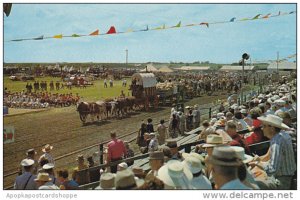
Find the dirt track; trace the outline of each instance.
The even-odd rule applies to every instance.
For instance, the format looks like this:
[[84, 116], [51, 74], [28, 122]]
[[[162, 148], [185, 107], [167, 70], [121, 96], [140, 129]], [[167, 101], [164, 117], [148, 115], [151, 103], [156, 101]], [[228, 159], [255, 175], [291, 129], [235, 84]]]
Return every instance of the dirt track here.
[[[83, 126], [79, 118], [79, 115], [76, 111], [76, 107], [72, 107], [52, 109], [44, 112], [32, 113], [8, 117], [4, 117], [4, 125], [9, 126], [14, 126], [16, 135], [14, 143], [4, 145], [4, 175], [16, 171], [21, 160], [25, 157], [26, 149], [35, 148], [38, 152], [39, 157], [42, 153], [41, 149], [44, 144], [48, 143], [54, 146], [52, 153], [54, 157], [58, 157], [70, 152], [81, 149], [88, 146], [99, 143], [109, 139], [109, 134], [111, 130], [116, 130], [120, 136], [121, 135], [138, 130], [141, 121], [151, 117], [155, 125], [161, 119], [168, 119], [170, 115], [170, 108], [162, 108], [156, 111], [148, 112], [138, 112], [132, 113], [129, 117], [122, 119], [114, 119]], [[204, 104], [226, 97], [225, 95], [223, 96], [207, 96], [195, 98], [184, 104], [187, 105], [192, 105], [198, 103], [199, 105]], [[75, 161], [77, 154], [56, 161], [56, 168], [67, 167]], [[12, 175], [4, 178], [4, 188], [13, 184], [16, 175]], [[97, 150], [97, 147], [83, 153], [85, 156], [92, 152]]]

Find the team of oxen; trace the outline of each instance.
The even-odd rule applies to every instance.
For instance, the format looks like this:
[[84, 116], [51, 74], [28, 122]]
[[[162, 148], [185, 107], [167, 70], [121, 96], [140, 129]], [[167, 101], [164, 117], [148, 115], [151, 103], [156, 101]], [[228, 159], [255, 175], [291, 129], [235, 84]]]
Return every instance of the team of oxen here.
[[127, 97], [125, 98], [105, 99], [104, 101], [90, 102], [81, 102], [77, 104], [77, 111], [79, 112], [80, 118], [83, 123], [86, 123], [89, 114], [93, 123], [95, 118], [96, 117], [98, 121], [103, 120], [105, 120], [111, 118], [118, 118], [127, 116], [129, 113], [142, 108], [144, 104], [144, 99], [138, 99], [134, 97]]

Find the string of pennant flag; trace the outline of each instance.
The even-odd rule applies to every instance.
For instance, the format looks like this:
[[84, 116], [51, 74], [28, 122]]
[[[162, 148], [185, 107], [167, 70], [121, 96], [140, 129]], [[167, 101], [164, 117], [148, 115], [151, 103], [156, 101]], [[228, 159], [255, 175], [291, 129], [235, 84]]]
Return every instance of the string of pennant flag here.
[[46, 36], [42, 35], [38, 37], [31, 38], [27, 38], [15, 39], [4, 41], [7, 42], [16, 42], [30, 40], [36, 40], [55, 39], [70, 38], [87, 37], [104, 36], [102, 35], [119, 34], [137, 32], [153, 31], [158, 30], [164, 30], [169, 29], [180, 28], [198, 26], [204, 26], [208, 28], [212, 25], [229, 23], [242, 22], [254, 20], [265, 20], [270, 18], [277, 17], [294, 14], [297, 12], [295, 11], [287, 12], [283, 12], [279, 11], [277, 14], [273, 14], [269, 13], [264, 15], [262, 14], [258, 14], [253, 17], [237, 19], [235, 16], [227, 21], [205, 22], [197, 23], [192, 23], [184, 25], [181, 24], [181, 21], [176, 24], [175, 26], [171, 26], [167, 27], [165, 24], [161, 26], [154, 28], [150, 28], [147, 24], [146, 28], [138, 30], [129, 29], [126, 31], [117, 31], [115, 27], [116, 26], [111, 26], [107, 32], [100, 33], [99, 29], [98, 29], [94, 31], [89, 34], [77, 34], [67, 35], [59, 34], [52, 36]]

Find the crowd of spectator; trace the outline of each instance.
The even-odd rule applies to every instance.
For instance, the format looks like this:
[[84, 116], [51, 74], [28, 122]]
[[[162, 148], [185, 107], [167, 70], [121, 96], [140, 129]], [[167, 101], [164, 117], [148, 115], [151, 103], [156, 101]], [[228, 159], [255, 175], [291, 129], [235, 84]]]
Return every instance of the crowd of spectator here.
[[31, 109], [42, 108], [46, 108], [51, 106], [60, 107], [68, 106], [72, 105], [76, 105], [80, 98], [78, 94], [74, 95], [72, 93], [62, 94], [47, 92], [27, 92], [23, 90], [22, 92], [13, 92], [7, 91], [5, 90], [4, 94], [3, 105], [12, 108], [27, 108]]
[[[52, 145], [46, 145], [43, 149], [44, 153], [37, 162], [35, 158], [36, 152], [30, 149], [27, 153], [28, 157], [21, 161], [22, 170], [15, 183], [15, 189], [79, 189], [79, 185], [87, 184], [93, 180], [99, 180], [99, 186], [95, 189], [114, 189], [118, 190], [147, 189], [229, 189], [233, 190], [240, 189], [244, 190], [259, 189], [291, 189], [296, 170], [296, 111], [296, 90], [294, 82], [283, 84], [273, 85], [269, 87], [262, 93], [252, 97], [249, 102], [239, 105], [233, 101], [228, 101], [228, 106], [221, 105], [218, 113], [213, 113], [212, 119], [202, 121], [200, 134], [197, 139], [204, 142], [196, 146], [194, 152], [188, 153], [183, 153], [179, 151], [177, 140], [178, 134], [182, 134], [189, 129], [194, 129], [200, 127], [200, 115], [198, 104], [192, 108], [188, 108], [187, 115], [183, 115], [182, 111], [172, 110], [169, 125], [165, 125], [165, 120], [161, 120], [155, 131], [151, 118], [141, 125], [137, 139], [137, 143], [144, 152], [149, 152], [149, 171], [145, 171], [131, 162], [124, 162], [96, 171], [84, 170], [88, 173], [78, 173], [81, 171], [95, 165], [92, 159], [88, 158], [89, 164], [86, 164], [83, 155], [78, 156], [78, 167], [69, 178], [67, 169], [54, 173], [55, 164], [51, 155]], [[109, 164], [134, 156], [133, 152], [130, 148], [129, 143], [117, 138], [117, 132], [111, 132], [111, 140], [107, 145], [105, 163]], [[269, 149], [265, 155], [253, 155], [248, 146], [269, 140]], [[186, 116], [185, 120], [180, 119], [180, 116]], [[246, 134], [239, 133], [248, 129]], [[191, 116], [188, 122], [189, 113]]]

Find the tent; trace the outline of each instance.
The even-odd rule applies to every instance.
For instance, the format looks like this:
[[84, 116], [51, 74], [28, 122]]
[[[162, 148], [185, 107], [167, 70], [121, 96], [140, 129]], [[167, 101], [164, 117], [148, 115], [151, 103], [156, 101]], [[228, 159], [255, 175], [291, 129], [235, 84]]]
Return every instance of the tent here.
[[157, 68], [156, 68], [151, 64], [150, 64], [146, 66], [147, 67], [140, 71], [143, 72], [147, 72], [145, 71], [152, 72], [158, 72]]
[[[243, 69], [243, 67], [241, 66], [237, 66], [225, 65], [221, 67], [220, 70], [221, 71], [242, 71]], [[244, 66], [244, 70], [247, 71], [251, 71], [253, 70], [255, 66]]]
[[176, 69], [184, 71], [203, 71], [210, 70], [210, 67], [206, 66], [183, 66], [179, 68], [176, 68]]
[[174, 71], [167, 66], [163, 66], [165, 67], [161, 67], [159, 70], [160, 72], [167, 73], [171, 73]]
[[[296, 68], [296, 63], [292, 62], [279, 62], [278, 65], [278, 70], [296, 70], [297, 66]], [[271, 62], [267, 68], [268, 71], [277, 71], [277, 62], [272, 62], [272, 64]]]

